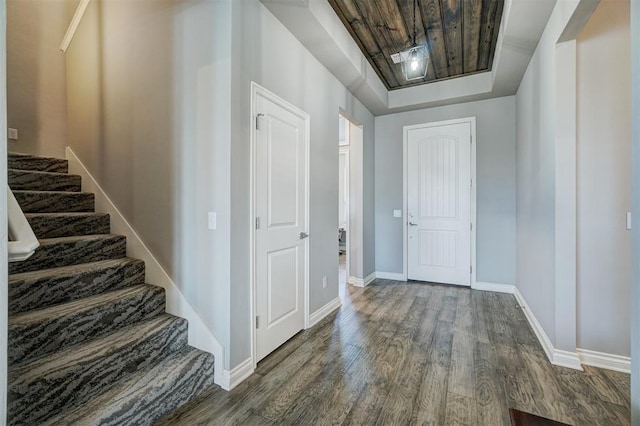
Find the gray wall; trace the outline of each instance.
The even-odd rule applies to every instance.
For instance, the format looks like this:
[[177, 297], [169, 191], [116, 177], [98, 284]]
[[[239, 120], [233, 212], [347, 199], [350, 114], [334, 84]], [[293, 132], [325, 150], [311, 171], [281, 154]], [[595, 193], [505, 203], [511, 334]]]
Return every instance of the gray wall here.
[[[117, 0], [94, 1], [90, 4], [67, 54], [67, 79], [69, 144], [154, 254], [225, 349], [229, 356], [230, 312], [230, 248], [229, 207], [230, 177], [228, 167], [230, 159], [230, 24], [231, 10], [229, 1]], [[217, 211], [219, 227], [215, 232], [207, 229], [207, 211]]]
[[[517, 128], [517, 286], [552, 343], [556, 345], [556, 327], [573, 336], [572, 343], [561, 342], [560, 349], [575, 351], [575, 329], [574, 300], [556, 298], [556, 158], [556, 43], [564, 30], [578, 2], [557, 2], [516, 94]], [[568, 314], [573, 317], [568, 321], [556, 320], [556, 312]], [[561, 309], [564, 302], [570, 305], [566, 310]]]
[[403, 126], [476, 116], [477, 158], [477, 281], [515, 285], [515, 252], [516, 236], [515, 231], [516, 198], [515, 97], [505, 97], [495, 99], [401, 113], [376, 117], [375, 150], [375, 198], [376, 270], [382, 272], [402, 273], [403, 219], [393, 218], [393, 209], [403, 209]]
[[[310, 184], [310, 309], [311, 313], [338, 296], [337, 232], [338, 200], [338, 115], [340, 107], [364, 125], [365, 175], [371, 183], [365, 187], [365, 226], [373, 227], [373, 116], [257, 1], [94, 0], [91, 4], [67, 55], [69, 143], [171, 276], [225, 349], [225, 369], [230, 369], [250, 357], [250, 235], [249, 184], [250, 160], [250, 81], [255, 81], [311, 115]], [[207, 211], [217, 211], [217, 231], [207, 230]], [[373, 270], [373, 237], [369, 235], [371, 248], [365, 255], [365, 266]], [[328, 276], [328, 288], [322, 289], [322, 276]]]
[[[631, 133], [630, 38], [629, 1], [603, 0], [577, 39], [577, 198], [578, 248], [577, 281], [577, 346], [580, 348], [626, 356], [630, 355], [630, 317], [631, 243], [630, 232], [624, 227], [626, 212], [630, 211], [631, 197], [631, 165], [629, 161]], [[606, 67], [595, 70], [593, 63], [607, 63]]]
[[[252, 122], [250, 115], [250, 82], [254, 81], [310, 114], [311, 136], [310, 161], [310, 263], [309, 267], [310, 287], [310, 311], [313, 312], [338, 296], [337, 254], [338, 198], [338, 115], [340, 107], [364, 127], [364, 180], [364, 213], [365, 239], [364, 268], [365, 275], [373, 271], [373, 167], [374, 119], [372, 114], [324, 67], [302, 45], [258, 0], [233, 1], [233, 47], [234, 55], [232, 84], [233, 88], [231, 162], [232, 175], [231, 210], [233, 237], [231, 248], [231, 276], [232, 342], [231, 365], [237, 364], [250, 356], [249, 330], [251, 323], [247, 301], [249, 297], [249, 222], [249, 130]], [[322, 289], [322, 276], [328, 276], [328, 288]]]
[[7, 18], [7, 89], [8, 127], [19, 129], [19, 141], [8, 141], [9, 151], [52, 156], [63, 158], [67, 143], [67, 129], [65, 75], [65, 58], [59, 47], [69, 24], [78, 0], [8, 0], [6, 4]]
[[[640, 2], [631, 1], [631, 14], [631, 94], [632, 108], [631, 112], [632, 134], [632, 150], [631, 154], [632, 172], [632, 223], [640, 224]], [[640, 260], [640, 226], [632, 226], [632, 251], [631, 255], [632, 275], [631, 310], [631, 400], [631, 409], [632, 425], [640, 426]]]

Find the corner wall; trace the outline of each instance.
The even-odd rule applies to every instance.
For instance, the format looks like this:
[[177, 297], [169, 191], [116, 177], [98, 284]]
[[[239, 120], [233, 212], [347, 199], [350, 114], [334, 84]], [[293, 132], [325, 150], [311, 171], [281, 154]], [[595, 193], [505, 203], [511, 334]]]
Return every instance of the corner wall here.
[[631, 98], [629, 1], [603, 0], [577, 38], [577, 159], [578, 239], [577, 288], [577, 346], [583, 349], [625, 356], [630, 356], [630, 320], [631, 236], [625, 225], [626, 212], [631, 211], [631, 166], [629, 159], [631, 152]]
[[598, 4], [600, 0], [558, 1], [552, 13], [516, 95], [517, 111], [517, 165], [518, 169], [517, 208], [517, 287], [531, 309], [530, 313], [541, 324], [542, 332], [547, 335], [553, 348], [552, 363], [581, 370], [581, 359], [577, 350], [576, 274], [577, 262], [577, 209], [576, 142], [577, 138], [576, 49], [576, 38]]

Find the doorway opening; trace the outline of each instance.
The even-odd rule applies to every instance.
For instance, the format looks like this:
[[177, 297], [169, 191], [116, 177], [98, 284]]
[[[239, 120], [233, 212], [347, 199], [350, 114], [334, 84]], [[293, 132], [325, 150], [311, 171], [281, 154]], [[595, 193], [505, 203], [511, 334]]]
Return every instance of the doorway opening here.
[[338, 259], [339, 271], [338, 276], [339, 290], [341, 294], [346, 287], [347, 279], [349, 275], [350, 254], [349, 215], [350, 194], [349, 187], [350, 158], [349, 141], [349, 128], [348, 121], [344, 116], [339, 114], [339, 135], [338, 139], [339, 155], [339, 177], [338, 182], [339, 188], [338, 195]]
[[339, 286], [342, 295], [347, 283], [361, 288], [368, 284], [363, 274], [363, 237], [364, 233], [363, 220], [363, 161], [364, 137], [363, 126], [356, 122], [345, 112], [340, 110], [338, 117], [339, 130], [338, 135], [339, 166], [338, 217], [337, 240], [338, 244]]

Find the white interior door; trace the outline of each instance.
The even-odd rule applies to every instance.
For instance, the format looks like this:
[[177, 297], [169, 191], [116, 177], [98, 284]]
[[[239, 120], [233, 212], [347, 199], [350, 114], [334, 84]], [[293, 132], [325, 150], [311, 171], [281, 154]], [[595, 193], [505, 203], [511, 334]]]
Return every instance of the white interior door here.
[[471, 274], [471, 127], [470, 122], [438, 126], [408, 129], [407, 142], [407, 193], [408, 279], [469, 286]]
[[255, 185], [257, 226], [255, 239], [256, 283], [256, 351], [257, 361], [263, 358], [304, 328], [305, 304], [305, 287], [307, 276], [306, 253], [308, 249], [307, 241], [307, 187], [306, 182], [308, 145], [307, 118], [293, 107], [280, 102], [276, 103], [258, 94], [256, 101], [257, 119], [256, 142], [256, 164]]

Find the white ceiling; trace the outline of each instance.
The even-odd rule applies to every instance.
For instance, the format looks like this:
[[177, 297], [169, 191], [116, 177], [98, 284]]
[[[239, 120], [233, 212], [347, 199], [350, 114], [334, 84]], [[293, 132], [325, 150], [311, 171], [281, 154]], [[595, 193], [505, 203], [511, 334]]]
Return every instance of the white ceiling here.
[[391, 91], [387, 90], [347, 30], [326, 0], [260, 0], [314, 56], [350, 90], [373, 114], [378, 115], [511, 95], [515, 94], [529, 62], [553, 8], [556, 0], [506, 0], [492, 71]]

